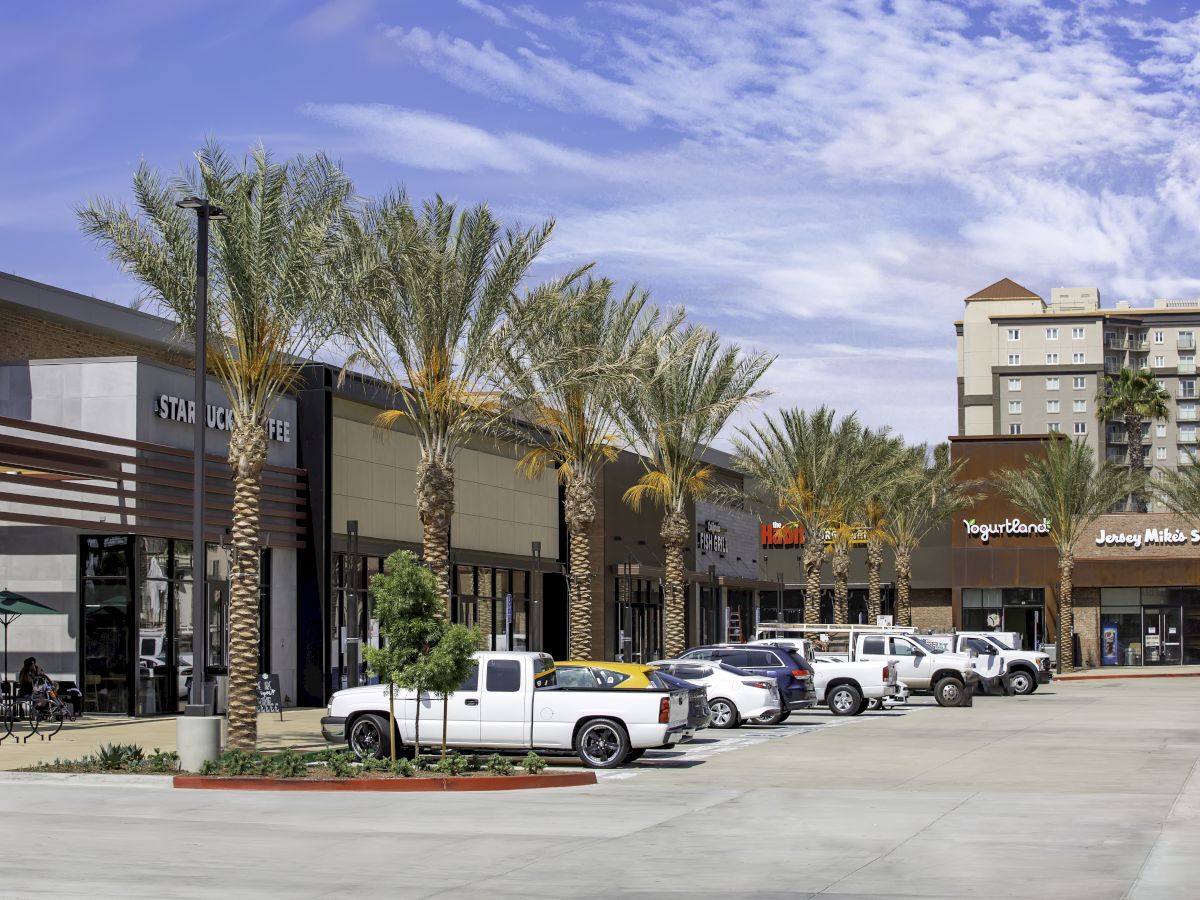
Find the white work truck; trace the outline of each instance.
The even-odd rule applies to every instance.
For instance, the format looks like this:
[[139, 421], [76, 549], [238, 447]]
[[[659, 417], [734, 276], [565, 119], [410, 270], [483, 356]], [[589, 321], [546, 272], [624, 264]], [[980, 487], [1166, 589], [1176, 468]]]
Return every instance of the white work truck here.
[[901, 689], [896, 661], [890, 660], [880, 662], [871, 660], [847, 661], [834, 660], [818, 655], [808, 660], [814, 669], [814, 683], [818, 703], [827, 706], [832, 714], [842, 716], [860, 714], [869, 708], [879, 708], [884, 701], [899, 700]]
[[1049, 655], [1038, 651], [1014, 650], [997, 635], [989, 632], [971, 632], [966, 631], [921, 635], [921, 639], [935, 648], [943, 648], [947, 651], [961, 653], [975, 652], [981, 656], [998, 656], [1004, 663], [1009, 690], [1014, 694], [1023, 695], [1033, 694], [1039, 685], [1051, 683], [1052, 678]]
[[1003, 663], [997, 657], [941, 652], [916, 635], [876, 632], [855, 634], [850, 644], [851, 660], [880, 663], [894, 661], [897, 665], [899, 679], [913, 691], [931, 691], [940, 706], [968, 705], [977, 687], [982, 684], [985, 688], [994, 689], [1000, 685], [1003, 674]]
[[[610, 769], [640, 757], [645, 750], [679, 743], [687, 730], [688, 698], [687, 690], [629, 690], [558, 688], [552, 656], [534, 652], [479, 652], [474, 672], [447, 700], [447, 744], [453, 748], [486, 751], [566, 751], [576, 753], [586, 767]], [[332, 745], [347, 745], [359, 757], [388, 755], [393, 738], [408, 747], [441, 744], [444, 701], [432, 694], [397, 689], [394, 701], [396, 732], [389, 735], [389, 706], [387, 685], [369, 685], [335, 692], [320, 725], [324, 739]], [[420, 734], [416, 732], [418, 701]]]

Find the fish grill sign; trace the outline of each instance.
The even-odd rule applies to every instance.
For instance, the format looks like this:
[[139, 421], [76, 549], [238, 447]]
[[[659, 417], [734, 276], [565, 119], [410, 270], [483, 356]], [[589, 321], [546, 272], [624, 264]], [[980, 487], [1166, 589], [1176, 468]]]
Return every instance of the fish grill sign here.
[[697, 527], [697, 549], [706, 552], [711, 551], [723, 554], [728, 553], [728, 538], [720, 524], [715, 521], [707, 520]]
[[992, 536], [1025, 536], [1036, 535], [1045, 536], [1049, 534], [1050, 526], [1050, 519], [1044, 519], [1040, 522], [1025, 522], [1019, 518], [1013, 517], [997, 523], [979, 523], [974, 519], [963, 521], [967, 536], [977, 538], [983, 543], [987, 544]]

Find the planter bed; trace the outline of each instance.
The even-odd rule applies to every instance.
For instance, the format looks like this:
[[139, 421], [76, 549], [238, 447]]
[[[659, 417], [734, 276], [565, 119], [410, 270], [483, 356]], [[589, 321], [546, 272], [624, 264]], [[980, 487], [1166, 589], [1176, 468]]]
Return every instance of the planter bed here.
[[513, 790], [591, 785], [597, 783], [595, 772], [588, 771], [530, 775], [526, 774], [499, 776], [484, 772], [459, 776], [449, 776], [421, 772], [408, 777], [381, 773], [368, 777], [360, 776], [337, 778], [314, 776], [287, 778], [268, 776], [237, 776], [178, 774], [174, 776], [173, 787], [184, 789], [283, 791], [345, 791], [434, 792]]

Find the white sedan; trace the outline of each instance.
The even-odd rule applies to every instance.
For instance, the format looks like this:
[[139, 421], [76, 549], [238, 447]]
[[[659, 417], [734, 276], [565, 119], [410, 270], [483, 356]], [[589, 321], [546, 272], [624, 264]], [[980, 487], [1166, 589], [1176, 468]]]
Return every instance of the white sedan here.
[[711, 728], [735, 728], [745, 721], [778, 712], [781, 704], [778, 687], [774, 679], [757, 676], [722, 662], [711, 660], [684, 659], [655, 661], [650, 664], [678, 678], [705, 686], [711, 717]]

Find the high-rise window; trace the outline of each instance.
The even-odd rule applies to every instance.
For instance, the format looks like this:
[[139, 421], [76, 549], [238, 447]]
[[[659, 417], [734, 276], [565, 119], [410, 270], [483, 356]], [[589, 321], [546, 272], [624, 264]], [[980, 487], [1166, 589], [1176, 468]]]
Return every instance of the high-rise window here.
[[1157, 423], [1155, 427], [1156, 431], [1156, 437], [1160, 438], [1164, 438], [1166, 435], [1166, 425], [1161, 423]]
[[1155, 344], [1164, 344], [1164, 331], [1158, 330], [1153, 332]]
[[1055, 391], [1059, 390], [1060, 380], [1058, 377], [1047, 377], [1045, 380], [1045, 387], [1047, 391]]
[[1021, 364], [1021, 358], [1020, 354], [1008, 354], [1008, 365], [1012, 366], [1016, 366]]
[[1156, 368], [1161, 368], [1165, 367], [1165, 357], [1161, 355], [1155, 355], [1153, 365]]
[[1022, 410], [1022, 401], [1018, 400], [1010, 400], [1008, 403], [1008, 412], [1012, 414], [1020, 414]]
[[1016, 328], [1008, 328], [1008, 341], [1018, 341], [1020, 338], [1020, 329]]
[[1045, 357], [1045, 361], [1047, 365], [1057, 365], [1059, 362], [1059, 353], [1047, 353]]
[[1046, 401], [1046, 411], [1049, 413], [1056, 413], [1060, 412], [1060, 401], [1056, 399]]
[[1088, 401], [1085, 399], [1076, 399], [1072, 401], [1073, 405], [1073, 412], [1080, 413], [1087, 413], [1087, 405]]
[[1045, 338], [1049, 341], [1057, 341], [1059, 337], [1059, 328], [1045, 328]]
[[1156, 459], [1161, 461], [1166, 459], [1166, 447], [1160, 446], [1155, 448], [1155, 453]]
[[1087, 422], [1075, 422], [1073, 429], [1075, 435], [1082, 435], [1087, 433]]
[[1086, 355], [1084, 352], [1076, 352], [1072, 354], [1072, 362], [1076, 364], [1081, 364], [1085, 363], [1085, 359]]
[[1073, 389], [1078, 390], [1086, 389], [1087, 385], [1087, 381], [1085, 376], [1074, 376], [1072, 380], [1073, 384]]
[[1056, 421], [1054, 422], [1047, 422], [1047, 429], [1049, 433], [1058, 433], [1060, 430], [1060, 423]]
[[1010, 392], [1017, 392], [1021, 391], [1022, 383], [1022, 379], [1019, 377], [1013, 377], [1008, 379], [1008, 388]]
[[1082, 327], [1072, 327], [1072, 339], [1077, 340], [1083, 340], [1085, 337], [1085, 329]]
[[1020, 423], [1011, 423], [1009, 426], [1009, 435], [1020, 435], [1022, 432]]

